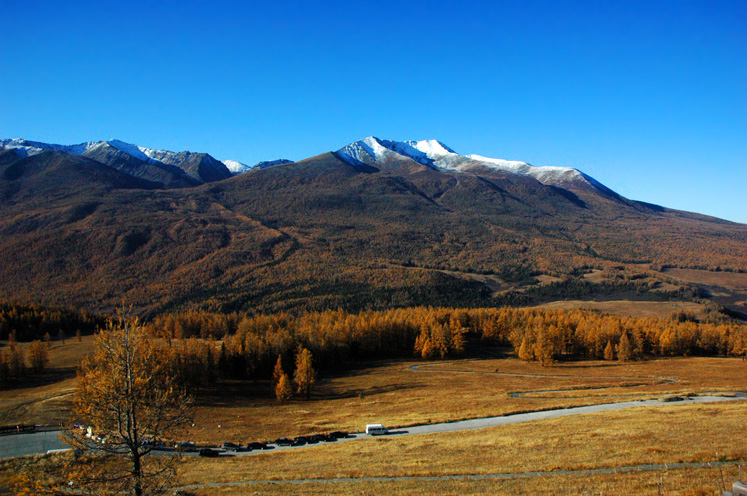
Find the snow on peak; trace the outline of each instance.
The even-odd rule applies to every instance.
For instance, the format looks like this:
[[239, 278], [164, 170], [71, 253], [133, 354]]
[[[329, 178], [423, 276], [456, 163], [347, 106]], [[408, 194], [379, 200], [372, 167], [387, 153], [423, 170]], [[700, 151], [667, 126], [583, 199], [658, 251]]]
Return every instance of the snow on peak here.
[[284, 159], [276, 159], [278, 160], [262, 161], [252, 166], [252, 168], [261, 169], [277, 165], [280, 165], [292, 163], [294, 162], [292, 160]]
[[350, 144], [337, 151], [339, 157], [352, 163], [362, 163], [373, 165], [389, 160], [408, 158], [426, 166], [442, 170], [452, 170], [466, 172], [480, 167], [533, 177], [541, 183], [561, 186], [581, 182], [598, 187], [603, 186], [574, 168], [551, 166], [536, 167], [522, 161], [497, 159], [474, 154], [461, 155], [438, 140], [402, 141], [384, 140], [371, 136]]
[[253, 167], [234, 160], [223, 160], [222, 162], [232, 174], [237, 175], [235, 174], [240, 174], [247, 171], [252, 169]]
[[390, 159], [396, 159], [409, 158], [423, 165], [435, 168], [448, 167], [456, 158], [463, 159], [463, 157], [457, 154], [451, 149], [437, 140], [403, 141], [382, 140], [373, 136], [370, 136], [345, 146], [337, 151], [337, 155], [354, 162], [360, 162], [370, 164]]
[[111, 139], [106, 141], [107, 144], [124, 152], [131, 156], [146, 162], [153, 162], [151, 154], [157, 150], [154, 150], [124, 142], [117, 139]]
[[74, 145], [66, 145], [52, 144], [27, 140], [18, 138], [12, 139], [0, 139], [0, 148], [15, 150], [19, 155], [24, 157], [36, 155], [44, 151], [51, 150], [61, 151], [66, 153], [79, 155], [83, 153], [87, 150], [101, 143], [102, 142], [86, 142]]
[[525, 162], [496, 159], [473, 154], [466, 156], [478, 164], [497, 169], [533, 177], [544, 184], [560, 185], [567, 184], [581, 180], [586, 181], [586, 176], [576, 169], [567, 167], [549, 166], [533, 166]]
[[370, 161], [379, 161], [385, 158], [388, 150], [383, 146], [378, 138], [371, 136], [347, 145], [338, 151], [339, 154], [350, 159], [355, 162], [361, 162], [366, 163]]
[[520, 161], [515, 161], [491, 158], [482, 156], [475, 154], [471, 154], [466, 157], [475, 161], [493, 165], [499, 168], [515, 171], [515, 172], [526, 173], [532, 168], [528, 163]]
[[292, 163], [293, 161], [285, 159], [276, 159], [278, 160], [264, 161], [260, 162], [254, 165], [249, 165], [233, 160], [223, 160], [222, 162], [234, 176], [255, 169], [261, 169], [277, 165]]
[[432, 140], [410, 141], [406, 141], [405, 143], [424, 153], [429, 157], [432, 158], [448, 156], [456, 153], [455, 151], [437, 140], [430, 139]]

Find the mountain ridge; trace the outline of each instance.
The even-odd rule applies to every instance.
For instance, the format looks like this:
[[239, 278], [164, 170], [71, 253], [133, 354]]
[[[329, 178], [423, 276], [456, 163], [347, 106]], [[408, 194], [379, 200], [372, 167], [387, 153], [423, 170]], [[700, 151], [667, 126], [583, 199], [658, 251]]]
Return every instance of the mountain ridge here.
[[[233, 160], [218, 161], [208, 154], [187, 151], [177, 152], [149, 148], [114, 139], [103, 141], [90, 141], [72, 145], [58, 145], [16, 138], [12, 139], [0, 139], [0, 148], [16, 150], [22, 156], [34, 155], [44, 150], [54, 150], [77, 155], [84, 155], [133, 175], [160, 182], [166, 187], [188, 187], [221, 180], [256, 169], [293, 163], [286, 159], [259, 162], [252, 166]], [[409, 160], [426, 167], [463, 172], [471, 172], [480, 168], [493, 169], [532, 177], [544, 184], [549, 184], [568, 189], [580, 187], [592, 187], [611, 194], [617, 194], [597, 180], [574, 168], [550, 166], [535, 167], [525, 162], [490, 158], [474, 154], [460, 155], [442, 142], [434, 139], [416, 141], [412, 140], [403, 141], [385, 140], [370, 136], [349, 144], [335, 152], [339, 158], [355, 166], [376, 166], [386, 162], [403, 162]], [[163, 170], [149, 171], [147, 166], [154, 166]], [[174, 167], [183, 171], [187, 177], [183, 177]], [[137, 164], [133, 160], [142, 162]]]
[[[260, 167], [219, 180], [171, 190], [147, 174], [169, 174], [168, 163], [156, 169], [110, 145], [89, 148], [121, 160], [116, 167], [55, 149], [24, 157], [9, 149], [0, 150], [0, 291], [2, 297], [76, 306], [97, 311], [111, 311], [125, 299], [144, 315], [193, 307], [216, 311], [241, 310], [259, 312], [384, 308], [429, 305], [497, 306], [565, 297], [619, 291], [626, 298], [683, 297], [661, 272], [666, 266], [747, 272], [747, 225], [628, 200], [582, 182], [563, 187], [544, 183], [534, 177], [464, 158], [437, 142], [383, 143], [377, 160], [354, 161], [339, 152], [328, 152], [295, 162]], [[608, 273], [610, 278], [589, 287], [584, 275], [595, 270]], [[551, 278], [550, 287], [538, 286], [537, 278]]]

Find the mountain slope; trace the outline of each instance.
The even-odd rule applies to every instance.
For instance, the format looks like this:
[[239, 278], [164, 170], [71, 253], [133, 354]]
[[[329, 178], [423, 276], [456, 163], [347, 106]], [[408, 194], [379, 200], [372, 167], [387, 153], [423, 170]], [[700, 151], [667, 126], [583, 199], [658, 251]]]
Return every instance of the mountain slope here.
[[[489, 305], [509, 302], [496, 288], [521, 285], [542, 274], [577, 284], [589, 268], [622, 269], [627, 280], [610, 280], [606, 288], [636, 280], [641, 291], [658, 282], [655, 270], [665, 265], [747, 270], [747, 226], [627, 200], [584, 178], [580, 181], [540, 181], [536, 176], [459, 155], [437, 142], [411, 142], [405, 145], [377, 140], [359, 148], [327, 153], [296, 162], [253, 169], [230, 178], [190, 188], [161, 190], [156, 183], [137, 179], [88, 158], [56, 151], [20, 158], [15, 151], [0, 152], [0, 255], [6, 263], [0, 265], [0, 295], [108, 311], [125, 299], [146, 314], [196, 305], [210, 310], [293, 311], [327, 308], [365, 309], [415, 305]], [[520, 301], [533, 297], [531, 292], [512, 295]]]
[[92, 141], [74, 145], [61, 145], [16, 139], [0, 139], [0, 149], [15, 151], [20, 156], [25, 157], [37, 155], [45, 151], [56, 151], [74, 155], [82, 155], [118, 169], [128, 174], [156, 182], [167, 188], [189, 187], [204, 183], [222, 180], [232, 176], [226, 165], [206, 153], [178, 152], [152, 149], [131, 144], [119, 140], [99, 141]]

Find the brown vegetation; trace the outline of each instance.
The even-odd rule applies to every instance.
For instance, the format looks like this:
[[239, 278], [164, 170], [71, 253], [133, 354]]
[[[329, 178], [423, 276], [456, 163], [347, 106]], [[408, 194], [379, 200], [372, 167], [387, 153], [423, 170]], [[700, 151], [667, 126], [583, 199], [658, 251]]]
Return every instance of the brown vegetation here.
[[[487, 173], [458, 175], [431, 170], [397, 174], [391, 171], [359, 171], [327, 154], [298, 163], [267, 168], [196, 188], [166, 191], [138, 189], [138, 181], [112, 170], [96, 172], [86, 160], [52, 154], [22, 159], [4, 153], [0, 160], [0, 253], [7, 255], [0, 269], [0, 293], [21, 298], [76, 305], [110, 313], [125, 297], [145, 317], [194, 307], [216, 311], [301, 312], [340, 308], [352, 311], [423, 305], [486, 306], [527, 303], [598, 294], [650, 294], [661, 287], [652, 268], [671, 266], [747, 270], [747, 234], [742, 225], [655, 207], [589, 190], [570, 191], [511, 176]], [[493, 295], [496, 288], [535, 284], [541, 274], [545, 283], [532, 291]], [[583, 273], [591, 269], [620, 273], [593, 283], [583, 280]], [[679, 297], [692, 298], [689, 289]]]

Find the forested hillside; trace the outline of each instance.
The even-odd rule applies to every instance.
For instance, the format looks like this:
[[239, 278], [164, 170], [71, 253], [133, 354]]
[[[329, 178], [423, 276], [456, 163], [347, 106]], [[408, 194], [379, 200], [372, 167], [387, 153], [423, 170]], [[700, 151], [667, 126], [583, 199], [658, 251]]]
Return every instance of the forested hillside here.
[[[747, 226], [627, 200], [604, 190], [546, 185], [532, 178], [491, 170], [444, 171], [409, 163], [383, 168], [346, 163], [331, 152], [296, 163], [272, 166], [193, 188], [164, 190], [83, 157], [53, 151], [26, 158], [4, 151], [0, 157], [0, 296], [111, 313], [124, 299], [146, 318], [168, 311], [198, 308], [211, 311], [296, 312], [332, 309], [363, 310], [424, 305], [474, 307], [525, 304], [570, 296], [619, 295], [636, 298], [693, 298], [698, 291], [676, 283], [658, 271], [666, 266], [747, 271]], [[602, 284], [584, 278], [592, 268], [611, 275]]]

